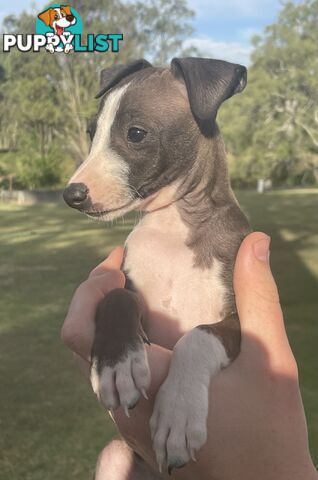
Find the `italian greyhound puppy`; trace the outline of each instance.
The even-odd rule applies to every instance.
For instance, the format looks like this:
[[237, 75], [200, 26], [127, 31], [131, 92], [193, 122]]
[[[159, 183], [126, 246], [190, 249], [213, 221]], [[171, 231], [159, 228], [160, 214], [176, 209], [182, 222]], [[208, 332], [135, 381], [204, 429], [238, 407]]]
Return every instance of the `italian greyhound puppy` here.
[[217, 112], [223, 101], [245, 88], [247, 75], [245, 67], [219, 60], [196, 58], [174, 58], [169, 68], [153, 68], [145, 59], [103, 70], [101, 74], [100, 108], [90, 125], [91, 149], [87, 159], [74, 174], [64, 192], [64, 199], [70, 205], [91, 217], [109, 221], [134, 210], [144, 211], [143, 217], [127, 238], [122, 269], [126, 276], [126, 288], [112, 290], [99, 305], [96, 318], [96, 332], [91, 354], [91, 383], [96, 394], [106, 408], [112, 410], [122, 407], [127, 412], [136, 405], [141, 395], [145, 395], [151, 381], [144, 342], [151, 342], [173, 350], [170, 370], [157, 395], [150, 425], [154, 448], [160, 471], [164, 465], [170, 470], [184, 466], [205, 443], [207, 438], [208, 393], [211, 379], [237, 357], [240, 350], [240, 328], [232, 284], [233, 265], [240, 243], [250, 231], [249, 225], [236, 200], [229, 183], [225, 150], [216, 122]]

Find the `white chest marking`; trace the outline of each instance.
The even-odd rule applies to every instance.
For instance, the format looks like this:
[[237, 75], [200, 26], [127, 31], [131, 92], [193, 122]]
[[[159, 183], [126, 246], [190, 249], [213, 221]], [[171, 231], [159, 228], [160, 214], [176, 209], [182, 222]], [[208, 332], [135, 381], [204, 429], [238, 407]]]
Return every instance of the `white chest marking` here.
[[146, 304], [149, 315], [147, 330], [151, 340], [168, 348], [172, 348], [178, 339], [186, 332], [197, 325], [215, 323], [221, 320], [221, 314], [223, 309], [225, 294], [225, 287], [222, 281], [222, 264], [215, 258], [211, 269], [202, 269], [194, 266], [194, 253], [186, 244], [189, 234], [188, 227], [184, 224], [176, 207], [173, 203], [168, 207], [147, 214], [129, 235], [126, 242], [127, 252], [124, 267], [133, 283], [135, 288], [140, 292]]

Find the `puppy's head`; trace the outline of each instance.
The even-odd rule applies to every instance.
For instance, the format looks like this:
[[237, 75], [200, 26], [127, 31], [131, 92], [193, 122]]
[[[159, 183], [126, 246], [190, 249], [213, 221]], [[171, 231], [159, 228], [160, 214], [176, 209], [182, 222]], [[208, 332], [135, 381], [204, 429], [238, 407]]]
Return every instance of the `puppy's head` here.
[[71, 7], [67, 5], [63, 6], [56, 8], [50, 8], [38, 15], [38, 18], [42, 20], [46, 25], [56, 30], [58, 34], [62, 34], [65, 28], [76, 23], [76, 19], [73, 15], [71, 11]]
[[222, 102], [245, 87], [246, 81], [246, 71], [245, 67], [218, 60], [194, 58], [173, 59], [170, 69], [153, 68], [149, 63], [143, 60], [134, 62], [124, 67], [114, 67], [103, 71], [101, 77], [101, 90], [97, 97], [102, 97], [99, 111], [90, 123], [89, 132], [92, 140], [90, 154], [71, 179], [64, 193], [65, 200], [70, 206], [78, 209], [93, 217], [101, 217], [107, 221], [134, 209], [149, 210], [167, 205], [177, 196], [180, 185], [189, 172], [194, 169], [201, 137], [213, 136], [217, 111]]

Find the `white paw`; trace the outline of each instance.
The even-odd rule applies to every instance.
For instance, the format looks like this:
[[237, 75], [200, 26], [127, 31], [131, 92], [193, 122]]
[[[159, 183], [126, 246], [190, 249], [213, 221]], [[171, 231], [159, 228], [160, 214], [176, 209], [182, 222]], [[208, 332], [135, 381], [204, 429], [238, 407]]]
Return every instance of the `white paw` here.
[[71, 52], [72, 49], [73, 51], [73, 45], [69, 44], [66, 44], [64, 50], [65, 53], [67, 54]]
[[139, 399], [141, 394], [147, 399], [146, 392], [150, 384], [150, 372], [146, 352], [143, 344], [136, 350], [131, 350], [127, 352], [122, 360], [112, 365], [99, 365], [97, 358], [93, 358], [91, 368], [91, 382], [93, 390], [106, 409], [110, 410], [114, 410], [121, 406], [125, 411], [127, 416], [129, 416], [129, 410], [135, 406]]
[[191, 458], [195, 460], [195, 453], [205, 444], [207, 436], [208, 394], [209, 378], [207, 378], [205, 383], [196, 382], [192, 379], [185, 382], [181, 381], [177, 376], [169, 374], [166, 380], [160, 389], [157, 395], [154, 410], [150, 422], [151, 433], [155, 452], [160, 471], [161, 471], [164, 464], [167, 464], [169, 471], [173, 468], [179, 468], [185, 465]]
[[53, 54], [51, 53], [54, 53], [55, 49], [54, 51], [54, 46], [52, 44], [48, 44], [47, 46], [46, 44], [46, 49], [49, 53]]
[[191, 458], [195, 460], [195, 453], [205, 444], [207, 437], [207, 420], [209, 404], [209, 387], [211, 378], [224, 366], [228, 363], [226, 352], [219, 339], [199, 328], [195, 328], [182, 337], [175, 346], [168, 376], [157, 394], [153, 413], [150, 421], [150, 425], [154, 449], [160, 471], [165, 463], [170, 473], [172, 468], [179, 468], [185, 465]]

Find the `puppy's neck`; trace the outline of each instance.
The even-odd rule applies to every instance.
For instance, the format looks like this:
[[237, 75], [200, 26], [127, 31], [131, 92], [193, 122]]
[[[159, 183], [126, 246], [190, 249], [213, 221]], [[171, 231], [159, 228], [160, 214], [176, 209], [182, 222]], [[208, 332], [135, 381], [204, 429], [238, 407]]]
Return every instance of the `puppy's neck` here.
[[[143, 204], [142, 210], [149, 213], [153, 212], [160, 209], [164, 209], [174, 203], [181, 213], [184, 212], [188, 218], [194, 216], [193, 220], [200, 218], [202, 221], [202, 216], [207, 217], [206, 220], [211, 216], [212, 211], [233, 202], [237, 203], [231, 188], [227, 168], [225, 147], [221, 137], [218, 133], [214, 136], [209, 138], [202, 138], [198, 144], [198, 150], [196, 160], [187, 174], [164, 188], [154, 195], [149, 197]], [[191, 224], [194, 223], [189, 219]]]
[[151, 200], [145, 210], [148, 212], [142, 221], [142, 225], [147, 225], [153, 231], [163, 233], [165, 238], [181, 248], [185, 246], [194, 252], [194, 266], [208, 270], [213, 264], [213, 257], [226, 263], [235, 258], [236, 250], [248, 227], [247, 221], [240, 209], [231, 188], [227, 170], [225, 149], [221, 137], [216, 138], [204, 138], [199, 146], [196, 161], [191, 170], [186, 177], [161, 191], [156, 197]]
[[184, 181], [184, 193], [178, 202], [180, 208], [195, 213], [206, 211], [206, 215], [210, 216], [214, 210], [225, 206], [234, 202], [237, 203], [230, 185], [228, 170], [226, 162], [226, 155], [225, 146], [222, 138], [218, 132], [215, 136], [207, 138], [202, 138], [199, 144], [197, 158], [193, 170]]
[[237, 202], [231, 188], [228, 173], [226, 162], [226, 154], [224, 144], [222, 139], [218, 134], [215, 138], [203, 138], [198, 146], [198, 153], [195, 163], [192, 168], [185, 177], [162, 189], [154, 196], [149, 198], [143, 209], [149, 215], [148, 220], [150, 220], [150, 215], [162, 229], [174, 231], [173, 230], [179, 221], [192, 229], [198, 228], [205, 224], [209, 224], [217, 210]]

